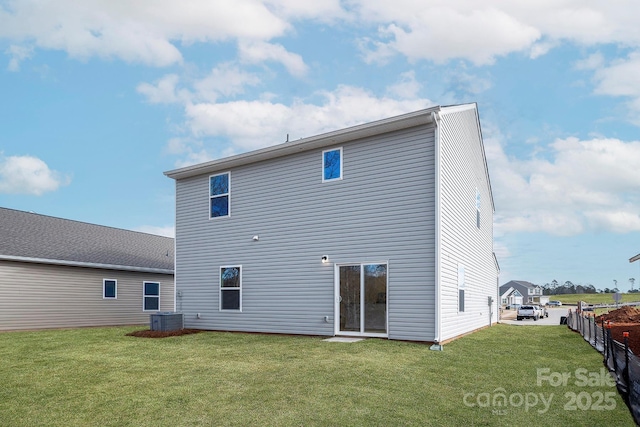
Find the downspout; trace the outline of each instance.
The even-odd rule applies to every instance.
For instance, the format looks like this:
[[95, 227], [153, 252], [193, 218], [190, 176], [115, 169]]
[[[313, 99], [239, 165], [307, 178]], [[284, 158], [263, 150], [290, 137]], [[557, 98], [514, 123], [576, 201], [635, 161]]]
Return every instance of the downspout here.
[[[173, 300], [174, 302], [173, 313], [177, 312], [177, 300], [178, 296], [177, 285], [177, 228], [178, 213], [177, 202], [177, 180], [174, 180], [174, 250], [173, 255], [174, 259], [173, 266], [174, 276], [173, 280], [174, 296]], [[180, 312], [182, 312], [182, 292], [180, 292], [181, 303], [180, 304]], [[184, 324], [184, 314], [183, 316], [183, 326]]]
[[432, 112], [432, 118], [435, 128], [434, 132], [435, 158], [435, 214], [435, 291], [434, 297], [435, 311], [435, 330], [434, 343], [429, 349], [436, 350], [442, 351], [444, 347], [440, 344], [441, 340], [441, 278], [441, 208], [440, 185], [440, 170], [441, 166], [440, 159], [440, 122], [441, 118], [439, 112]]

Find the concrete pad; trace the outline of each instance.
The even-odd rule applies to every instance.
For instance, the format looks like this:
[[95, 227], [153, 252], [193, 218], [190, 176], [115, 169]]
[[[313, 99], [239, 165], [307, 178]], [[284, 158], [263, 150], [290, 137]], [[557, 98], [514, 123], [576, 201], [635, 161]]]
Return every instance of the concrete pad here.
[[331, 342], [354, 343], [355, 342], [363, 341], [366, 338], [352, 337], [332, 337], [330, 338], [325, 339], [322, 341]]

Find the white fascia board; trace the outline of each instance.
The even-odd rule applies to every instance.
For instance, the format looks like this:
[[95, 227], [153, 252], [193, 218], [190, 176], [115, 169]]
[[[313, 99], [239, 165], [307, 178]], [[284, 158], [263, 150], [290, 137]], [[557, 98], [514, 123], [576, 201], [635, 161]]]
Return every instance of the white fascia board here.
[[44, 264], [79, 267], [126, 271], [142, 272], [164, 274], [174, 274], [174, 270], [170, 269], [151, 268], [143, 267], [117, 265], [97, 263], [84, 262], [65, 260], [61, 260], [37, 258], [16, 256], [0, 255], [0, 260], [22, 262]]
[[512, 287], [510, 287], [510, 288], [501, 294], [501, 298], [504, 298], [509, 296], [515, 289]]
[[431, 123], [432, 119], [431, 113], [440, 110], [439, 106], [402, 115], [309, 137], [292, 142], [288, 142], [241, 154], [164, 172], [166, 176], [176, 180], [214, 172], [224, 169], [230, 169], [235, 167], [301, 152], [342, 144], [346, 142], [371, 136]]

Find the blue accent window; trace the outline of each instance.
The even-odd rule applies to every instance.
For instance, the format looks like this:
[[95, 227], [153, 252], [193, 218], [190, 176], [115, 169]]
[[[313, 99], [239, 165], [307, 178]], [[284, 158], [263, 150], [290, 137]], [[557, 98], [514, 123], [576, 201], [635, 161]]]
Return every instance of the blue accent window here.
[[143, 311], [158, 311], [160, 307], [159, 303], [160, 295], [160, 284], [156, 282], [143, 282]]
[[117, 281], [112, 279], [104, 279], [103, 282], [103, 298], [106, 299], [116, 299], [117, 297]]
[[210, 218], [229, 216], [230, 209], [229, 208], [230, 184], [230, 173], [224, 173], [222, 174], [210, 176]]
[[234, 310], [241, 311], [241, 266], [234, 266], [232, 267], [221, 267], [220, 282], [220, 310]]
[[336, 149], [323, 151], [323, 182], [327, 181], [338, 180], [342, 179], [342, 148]]

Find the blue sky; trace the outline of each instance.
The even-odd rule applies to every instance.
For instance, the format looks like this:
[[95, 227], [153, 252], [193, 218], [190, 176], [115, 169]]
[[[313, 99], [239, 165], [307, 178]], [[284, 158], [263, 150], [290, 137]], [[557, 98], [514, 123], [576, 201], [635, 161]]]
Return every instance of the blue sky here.
[[640, 252], [640, 32], [636, 19], [640, 14], [640, 3], [630, 0], [610, 3], [585, 0], [524, 1], [472, 0], [316, 0], [310, 3], [296, 0], [72, 1], [0, 0], [0, 206], [116, 227], [172, 235], [174, 218], [174, 184], [162, 171], [283, 142], [288, 134], [295, 139], [432, 106], [478, 102], [495, 202], [495, 249], [502, 269], [501, 283], [514, 279], [542, 284], [555, 280], [612, 288], [614, 278], [622, 290], [629, 289], [629, 277], [640, 279], [640, 263], [630, 264], [627, 259]]

